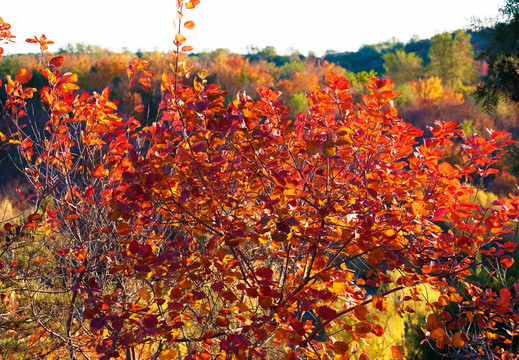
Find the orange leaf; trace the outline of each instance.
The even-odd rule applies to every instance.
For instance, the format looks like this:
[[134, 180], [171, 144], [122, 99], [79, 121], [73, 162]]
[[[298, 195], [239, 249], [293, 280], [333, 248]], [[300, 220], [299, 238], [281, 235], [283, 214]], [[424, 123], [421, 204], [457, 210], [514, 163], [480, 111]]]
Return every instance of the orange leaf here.
[[104, 166], [101, 164], [99, 164], [94, 170], [94, 171], [93, 175], [97, 178], [100, 178], [106, 175], [107, 175], [107, 171], [105, 172]]
[[504, 256], [500, 261], [501, 266], [505, 267], [506, 268], [510, 268], [514, 263], [514, 259], [510, 256]]
[[195, 26], [195, 22], [193, 21], [188, 21], [184, 23], [184, 27], [186, 27], [188, 29], [193, 29]]
[[15, 80], [21, 84], [23, 84], [29, 81], [32, 77], [32, 73], [28, 71], [28, 68], [26, 67], [24, 68], [19, 70], [15, 76]]
[[354, 313], [358, 320], [362, 321], [367, 320], [366, 316], [368, 313], [368, 311], [366, 307], [362, 305], [356, 305], [354, 309]]
[[395, 346], [391, 346], [391, 351], [393, 360], [394, 359], [401, 359], [403, 358], [403, 354], [401, 350], [397, 347]]
[[129, 231], [129, 226], [127, 223], [123, 222], [119, 224], [118, 224], [116, 228], [116, 232], [120, 235], [126, 235]]
[[429, 314], [427, 317], [427, 325], [430, 330], [433, 330], [443, 327], [443, 322], [442, 322], [437, 318], [436, 314]]
[[142, 287], [138, 289], [138, 293], [145, 301], [149, 302], [150, 298], [151, 300], [151, 296], [148, 292], [145, 287]]
[[465, 343], [465, 342], [462, 338], [461, 333], [458, 332], [454, 334], [452, 340], [452, 345], [458, 347], [462, 347]]
[[361, 322], [357, 324], [355, 328], [355, 332], [358, 334], [365, 334], [370, 333], [373, 327], [370, 323], [366, 322]]
[[193, 9], [201, 2], [198, 0], [192, 0], [186, 3], [186, 9]]
[[454, 175], [456, 172], [452, 166], [448, 163], [446, 162], [442, 162], [444, 163], [439, 164], [439, 172], [444, 175]]
[[333, 345], [333, 351], [338, 354], [342, 355], [346, 353], [348, 350], [348, 346], [345, 342], [341, 341], [336, 341]]
[[216, 325], [221, 327], [225, 327], [229, 326], [229, 320], [228, 318], [223, 316], [219, 316], [216, 320], [215, 323]]
[[273, 298], [269, 296], [262, 296], [260, 295], [258, 299], [258, 302], [260, 306], [264, 309], [269, 309], [273, 304]]
[[369, 253], [367, 259], [368, 264], [372, 267], [374, 268], [377, 266], [383, 261], [384, 257], [384, 251], [378, 248]]
[[178, 351], [174, 349], [167, 349], [159, 356], [159, 360], [165, 360], [176, 359], [178, 356]]
[[176, 34], [175, 39], [176, 43], [181, 44], [185, 42], [186, 41], [186, 37], [184, 35], [180, 34]]
[[193, 47], [189, 45], [186, 45], [182, 47], [181, 50], [181, 51], [186, 52], [191, 52], [193, 49]]

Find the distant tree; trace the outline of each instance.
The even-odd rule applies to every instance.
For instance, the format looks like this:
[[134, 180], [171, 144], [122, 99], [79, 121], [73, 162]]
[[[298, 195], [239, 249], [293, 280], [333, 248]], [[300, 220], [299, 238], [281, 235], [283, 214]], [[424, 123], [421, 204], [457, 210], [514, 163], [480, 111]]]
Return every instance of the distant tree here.
[[348, 52], [337, 54], [328, 54], [323, 58], [328, 61], [337, 63], [349, 71], [355, 72], [375, 70], [378, 73], [384, 73], [382, 54], [377, 50], [375, 45], [363, 45], [357, 52]]
[[414, 53], [406, 53], [404, 50], [400, 49], [393, 53], [387, 53], [383, 55], [384, 63], [384, 68], [388, 77], [392, 78], [396, 85], [402, 84], [415, 79], [420, 76], [423, 70], [422, 59]]
[[475, 68], [474, 51], [470, 41], [470, 35], [461, 30], [454, 33], [454, 39], [450, 33], [444, 33], [436, 35], [431, 39], [431, 44], [428, 55], [431, 61], [427, 69], [430, 76], [437, 76], [441, 78], [444, 84], [452, 88], [458, 88], [463, 85], [474, 81], [477, 75]]
[[489, 28], [481, 32], [488, 42], [488, 46], [478, 55], [478, 59], [486, 61], [488, 64], [487, 74], [477, 88], [475, 95], [479, 102], [488, 110], [494, 110], [500, 99], [507, 99], [513, 102], [519, 102], [519, 0], [507, 0], [505, 4], [500, 10], [504, 20], [495, 23]]

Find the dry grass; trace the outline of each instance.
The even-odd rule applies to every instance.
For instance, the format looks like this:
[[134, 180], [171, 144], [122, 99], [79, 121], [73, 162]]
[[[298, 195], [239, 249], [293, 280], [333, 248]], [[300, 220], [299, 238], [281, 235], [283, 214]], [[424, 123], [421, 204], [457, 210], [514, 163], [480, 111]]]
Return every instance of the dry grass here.
[[26, 193], [28, 189], [28, 187], [25, 183], [20, 180], [14, 180], [2, 186], [0, 190], [0, 224], [8, 222], [16, 222], [21, 216], [31, 205], [26, 202], [22, 201], [21, 197], [16, 190], [20, 189]]

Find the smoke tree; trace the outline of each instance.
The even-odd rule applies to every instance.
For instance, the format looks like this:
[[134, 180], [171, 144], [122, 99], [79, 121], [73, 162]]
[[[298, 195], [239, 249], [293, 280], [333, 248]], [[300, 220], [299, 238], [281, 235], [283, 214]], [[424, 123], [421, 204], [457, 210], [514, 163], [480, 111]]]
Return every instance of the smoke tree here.
[[[179, 25], [171, 69], [162, 75], [160, 109], [154, 122], [144, 127], [130, 115], [119, 114], [117, 104], [110, 100], [110, 89], [91, 94], [78, 90], [76, 74], [59, 72], [64, 58], [47, 54], [46, 36], [27, 39], [41, 46], [43, 64], [40, 71], [49, 82], [38, 94], [49, 116], [42, 131], [26, 125], [26, 104], [36, 90], [23, 86], [32, 76], [24, 68], [6, 83], [7, 100], [4, 106], [18, 129], [8, 140], [17, 145], [24, 162], [23, 172], [35, 191], [24, 199], [34, 205], [23, 224], [3, 223], [1, 248], [3, 314], [0, 323], [23, 346], [26, 356], [79, 359], [226, 359], [269, 358], [370, 359], [363, 339], [385, 334], [376, 314], [388, 310], [387, 295], [407, 291], [396, 305], [399, 313], [413, 312], [409, 300], [426, 301], [429, 310], [424, 337], [436, 347], [460, 357], [514, 357], [513, 337], [517, 334], [518, 284], [507, 283], [506, 271], [513, 263], [519, 202], [516, 196], [496, 201], [490, 209], [476, 203], [478, 185], [498, 171], [494, 166], [508, 140], [505, 133], [489, 130], [488, 137], [466, 137], [455, 122], [438, 121], [427, 136], [400, 118], [393, 104], [392, 81], [372, 78], [362, 104], [353, 104], [347, 79], [333, 73], [327, 74], [325, 83], [307, 94], [309, 112], [290, 119], [279, 93], [259, 86], [257, 100], [242, 93], [225, 107], [223, 89], [207, 82], [207, 72], [192, 75], [180, 55], [191, 50], [180, 30], [195, 27], [192, 21], [183, 22], [184, 10], [195, 8], [199, 1], [177, 1]], [[134, 59], [128, 69], [131, 92], [149, 89], [152, 74], [144, 60]], [[463, 143], [459, 164], [446, 162], [446, 151], [455, 143]], [[492, 289], [474, 280], [474, 272], [486, 272], [497, 285]], [[419, 290], [424, 283], [437, 292], [434, 302]], [[404, 349], [392, 347], [393, 357], [402, 359]], [[142, 112], [144, 103], [132, 107]]]

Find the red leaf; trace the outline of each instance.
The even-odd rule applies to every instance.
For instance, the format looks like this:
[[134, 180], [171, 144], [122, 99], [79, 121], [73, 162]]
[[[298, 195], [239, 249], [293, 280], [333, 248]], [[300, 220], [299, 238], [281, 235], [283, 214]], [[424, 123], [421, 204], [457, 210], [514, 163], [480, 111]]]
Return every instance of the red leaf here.
[[337, 311], [327, 306], [322, 306], [318, 308], [317, 313], [322, 319], [327, 320], [332, 320], [336, 318], [337, 316]]
[[135, 240], [131, 241], [128, 247], [128, 250], [133, 254], [137, 254], [139, 252], [140, 246], [139, 242]]
[[256, 271], [256, 275], [262, 278], [267, 279], [271, 279], [273, 275], [273, 270], [270, 268], [261, 268]]
[[359, 357], [359, 360], [370, 360], [370, 358], [366, 353], [362, 353]]
[[508, 305], [509, 302], [511, 298], [511, 294], [509, 290], [506, 288], [502, 288], [504, 289], [500, 289], [500, 296], [501, 300], [500, 302], [504, 305]]
[[223, 316], [219, 316], [216, 320], [215, 323], [217, 326], [224, 327], [228, 327], [229, 325], [229, 320], [228, 318]]
[[100, 318], [93, 318], [90, 323], [90, 328], [92, 332], [96, 332], [100, 330], [104, 325], [105, 324], [105, 320]]
[[111, 320], [112, 327], [114, 328], [114, 330], [118, 331], [122, 330], [123, 326], [124, 326], [124, 322], [123, 321], [120, 317], [117, 317]]
[[92, 198], [93, 194], [93, 188], [92, 186], [88, 186], [85, 190], [85, 196], [84, 194], [85, 199], [89, 199]]
[[439, 208], [434, 212], [433, 221], [437, 221], [442, 220], [443, 216], [450, 211], [446, 208]]
[[145, 329], [152, 330], [156, 328], [158, 324], [158, 320], [156, 316], [154, 315], [146, 315], [143, 320], [142, 323]]
[[58, 68], [63, 64], [63, 60], [64, 60], [63, 56], [59, 56], [52, 58], [49, 62], [49, 64], [48, 64], [50, 68]]

